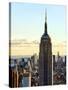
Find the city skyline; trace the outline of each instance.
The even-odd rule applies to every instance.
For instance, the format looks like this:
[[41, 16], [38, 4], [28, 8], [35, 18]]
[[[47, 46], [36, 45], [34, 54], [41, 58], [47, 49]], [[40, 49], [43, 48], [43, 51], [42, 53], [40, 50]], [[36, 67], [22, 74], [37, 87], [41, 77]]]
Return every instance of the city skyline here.
[[[60, 5], [31, 4], [31, 3], [12, 3], [11, 6], [12, 9], [11, 9], [11, 26], [12, 28], [11, 28], [11, 42], [13, 42], [15, 40], [16, 41], [16, 40], [25, 39], [30, 42], [36, 40], [38, 42], [40, 41], [40, 38], [42, 34], [44, 33], [44, 22], [45, 22], [45, 9], [47, 9], [47, 22], [48, 22], [48, 33], [50, 36], [52, 40], [52, 43], [57, 45], [58, 44], [58, 46], [60, 46], [60, 50], [59, 47], [56, 49], [56, 47], [54, 47], [55, 45], [53, 45], [53, 52], [54, 52], [54, 50], [58, 50], [56, 51], [57, 54], [57, 51], [59, 51], [61, 53], [61, 52], [64, 52], [64, 54], [67, 52], [65, 50], [66, 50], [66, 31], [65, 31], [65, 7], [61, 5], [61, 6]], [[17, 47], [17, 45], [15, 44], [16, 46], [15, 47], [18, 51], [19, 49], [16, 48], [19, 48], [19, 47]], [[12, 43], [11, 43], [11, 47], [14, 48], [14, 47], [12, 47], [13, 46]], [[64, 50], [62, 51], [62, 48], [64, 48]], [[34, 50], [36, 50], [36, 48], [34, 47], [35, 49]], [[62, 45], [62, 48], [61, 48], [61, 45]], [[22, 46], [24, 45], [22, 44]], [[60, 13], [61, 10], [61, 13]], [[60, 35], [61, 35], [61, 38]], [[13, 49], [11, 50], [12, 51]], [[26, 25], [28, 25], [26, 26]], [[63, 33], [61, 34], [61, 33]], [[38, 53], [38, 51], [37, 52]], [[28, 37], [29, 37], [29, 38]], [[22, 48], [23, 48], [23, 47]], [[29, 48], [29, 47], [28, 47]], [[25, 50], [26, 50], [26, 49]], [[27, 49], [28, 50], [28, 49]], [[16, 52], [17, 53], [17, 52]], [[21, 52], [22, 53], [22, 52]], [[26, 54], [26, 53], [25, 54]]]
[[[12, 87], [25, 87], [30, 86], [28, 87], [39, 86], [57, 85], [59, 84], [66, 84], [66, 39], [65, 34], [66, 36], [65, 27], [65, 13], [63, 9], [64, 9], [63, 7], [47, 5], [43, 5], [43, 6], [39, 4], [30, 4], [12, 3], [13, 4], [8, 5], [12, 8], [8, 10], [12, 11], [11, 12], [11, 20], [9, 20], [11, 25], [10, 27], [11, 29], [11, 38], [9, 46], [10, 50], [9, 57], [9, 86]], [[61, 10], [61, 13], [57, 11]], [[44, 9], [46, 9], [45, 12], [44, 14]], [[49, 17], [51, 18], [49, 21]], [[49, 12], [50, 14], [47, 13]], [[43, 27], [44, 24], [44, 29]], [[42, 32], [43, 29], [43, 34]], [[61, 38], [60, 36], [61, 34]], [[55, 35], [55, 39], [54, 37]], [[15, 12], [12, 12], [13, 11]], [[21, 12], [23, 13], [20, 13]]]

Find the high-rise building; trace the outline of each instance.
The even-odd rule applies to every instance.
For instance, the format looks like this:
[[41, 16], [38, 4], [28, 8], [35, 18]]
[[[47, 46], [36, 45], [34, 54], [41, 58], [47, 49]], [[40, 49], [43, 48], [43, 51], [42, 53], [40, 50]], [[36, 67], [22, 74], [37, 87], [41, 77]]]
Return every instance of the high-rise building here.
[[44, 33], [41, 38], [40, 46], [39, 59], [39, 84], [40, 86], [47, 85], [52, 85], [52, 47], [51, 40], [48, 34], [47, 29], [47, 13], [46, 11], [45, 18], [45, 29]]
[[55, 59], [55, 55], [51, 56], [53, 57], [53, 72], [55, 69], [56, 63]]
[[38, 64], [38, 58], [37, 54], [33, 54], [35, 55], [31, 56], [31, 63], [32, 69], [36, 69], [35, 68]]

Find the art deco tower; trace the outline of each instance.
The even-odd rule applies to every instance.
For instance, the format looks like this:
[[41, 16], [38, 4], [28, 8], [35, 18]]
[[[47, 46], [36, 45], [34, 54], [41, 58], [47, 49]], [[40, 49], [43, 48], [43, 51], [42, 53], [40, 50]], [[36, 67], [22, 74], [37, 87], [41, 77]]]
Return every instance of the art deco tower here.
[[45, 29], [44, 33], [41, 38], [40, 46], [39, 59], [39, 84], [40, 86], [47, 85], [52, 85], [52, 49], [51, 40], [48, 34], [47, 29], [47, 13], [46, 11], [45, 18]]

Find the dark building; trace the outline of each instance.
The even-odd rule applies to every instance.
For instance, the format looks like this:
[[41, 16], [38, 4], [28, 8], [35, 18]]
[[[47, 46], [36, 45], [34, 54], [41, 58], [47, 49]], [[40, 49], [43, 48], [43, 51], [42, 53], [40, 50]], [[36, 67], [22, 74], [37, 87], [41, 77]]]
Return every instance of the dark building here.
[[47, 85], [52, 85], [52, 49], [51, 40], [48, 34], [47, 29], [47, 14], [46, 12], [45, 21], [45, 29], [44, 33], [41, 38], [40, 46], [39, 59], [39, 84], [40, 86]]
[[18, 81], [19, 77], [17, 69], [17, 60], [15, 59], [13, 64], [13, 59], [9, 65], [9, 76], [10, 74], [9, 79], [9, 86], [13, 88], [14, 87], [18, 87]]
[[55, 59], [55, 55], [53, 55], [53, 72], [55, 69], [56, 62]]
[[[9, 86], [13, 88], [18, 87], [26, 87], [24, 86], [28, 87], [26, 86], [31, 86], [31, 65], [30, 61], [31, 63], [30, 58], [22, 58], [21, 62], [20, 60], [19, 62], [18, 59], [11, 59], [11, 62], [9, 64], [9, 76], [10, 74], [9, 79]], [[26, 59], [27, 59], [27, 60], [26, 61]]]

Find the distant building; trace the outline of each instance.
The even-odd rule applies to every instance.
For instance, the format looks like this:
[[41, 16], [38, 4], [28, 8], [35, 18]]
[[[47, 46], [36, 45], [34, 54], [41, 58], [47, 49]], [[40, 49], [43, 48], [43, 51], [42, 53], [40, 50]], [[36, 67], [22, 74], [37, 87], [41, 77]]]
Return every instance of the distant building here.
[[[42, 35], [42, 37], [41, 37], [41, 43], [40, 43], [40, 52], [39, 52], [39, 84], [40, 86], [43, 86], [43, 85], [52, 85], [52, 44], [51, 44], [51, 40], [47, 32], [47, 15], [46, 15], [46, 19], [45, 19], [45, 31], [44, 34]], [[47, 13], [46, 13], [47, 14]]]
[[32, 69], [34, 69], [38, 64], [38, 58], [37, 54], [33, 54], [35, 55], [31, 56], [31, 61]]
[[[58, 52], [57, 56], [55, 56], [55, 58], [53, 57], [53, 83], [54, 85], [57, 85], [57, 84], [66, 84], [66, 56], [60, 56]], [[56, 61], [54, 62], [54, 61]], [[54, 59], [55, 59], [55, 60]], [[55, 63], [55, 64], [54, 63]]]
[[[26, 87], [24, 86], [28, 87], [26, 86], [31, 86], [31, 62], [30, 58], [21, 58], [20, 62], [18, 59], [11, 59], [11, 61], [9, 65], [9, 75], [10, 75], [9, 79], [9, 83], [10, 87]], [[19, 57], [19, 59], [20, 59], [20, 58]]]

